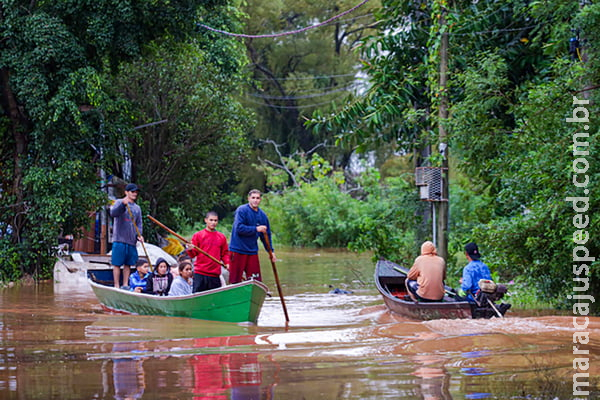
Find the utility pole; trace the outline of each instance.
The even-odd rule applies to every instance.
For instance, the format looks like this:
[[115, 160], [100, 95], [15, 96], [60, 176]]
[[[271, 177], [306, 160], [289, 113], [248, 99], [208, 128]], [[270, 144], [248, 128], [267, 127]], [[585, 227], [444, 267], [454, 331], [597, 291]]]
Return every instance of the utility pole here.
[[438, 255], [447, 260], [448, 256], [448, 232], [449, 210], [449, 190], [448, 155], [447, 134], [445, 123], [448, 118], [448, 103], [449, 103], [447, 86], [448, 80], [448, 56], [449, 38], [446, 19], [447, 9], [445, 0], [441, 0], [441, 10], [439, 23], [441, 34], [439, 76], [439, 101], [438, 124], [438, 150], [442, 159], [442, 186], [441, 201], [435, 202], [434, 205], [437, 217], [436, 220], [436, 235], [435, 239]]

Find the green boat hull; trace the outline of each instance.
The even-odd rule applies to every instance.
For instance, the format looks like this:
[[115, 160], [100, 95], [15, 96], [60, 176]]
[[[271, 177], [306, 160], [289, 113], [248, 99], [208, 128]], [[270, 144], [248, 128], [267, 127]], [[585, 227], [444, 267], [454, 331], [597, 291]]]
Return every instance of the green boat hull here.
[[138, 293], [99, 284], [89, 279], [87, 279], [103, 308], [109, 311], [130, 314], [164, 316], [183, 317], [207, 320], [239, 323], [244, 322], [256, 323], [266, 296], [268, 289], [262, 282], [252, 280], [186, 296], [157, 296], [148, 294]]

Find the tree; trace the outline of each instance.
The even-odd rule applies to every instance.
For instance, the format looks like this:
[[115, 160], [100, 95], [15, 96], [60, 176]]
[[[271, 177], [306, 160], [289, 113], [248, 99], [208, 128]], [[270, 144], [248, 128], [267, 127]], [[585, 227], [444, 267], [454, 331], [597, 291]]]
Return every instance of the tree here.
[[277, 37], [245, 39], [253, 79], [246, 97], [246, 104], [255, 110], [257, 117], [257, 125], [253, 135], [257, 148], [257, 155], [263, 159], [273, 159], [277, 157], [270, 146], [262, 146], [263, 141], [274, 141], [285, 156], [298, 152], [306, 152], [321, 144], [331, 145], [319, 147], [319, 153], [335, 166], [346, 167], [351, 151], [332, 146], [336, 139], [329, 133], [316, 135], [304, 126], [306, 119], [317, 109], [327, 112], [330, 102], [339, 102], [362, 90], [360, 77], [356, 77], [360, 59], [355, 51], [356, 44], [373, 30], [372, 12], [378, 5], [379, 1], [372, 1], [327, 25], [290, 35], [284, 33], [305, 28], [333, 17], [357, 5], [355, 0], [316, 3], [309, 1], [298, 1], [268, 2], [251, 0], [245, 9], [248, 15], [245, 33], [249, 35], [272, 34], [284, 34]]
[[[595, 87], [588, 87], [598, 76], [598, 45], [588, 39], [597, 34], [600, 9], [595, 3], [580, 6], [576, 3], [555, 1], [530, 3], [518, 1], [499, 2], [487, 1], [471, 2], [455, 1], [446, 5], [450, 44], [450, 120], [448, 124], [452, 153], [456, 164], [465, 175], [460, 181], [464, 186], [456, 194], [472, 193], [477, 199], [479, 218], [473, 218], [470, 228], [463, 225], [451, 239], [456, 253], [468, 239], [480, 241], [490, 257], [492, 267], [504, 278], [522, 274], [531, 278], [544, 296], [555, 296], [572, 286], [564, 284], [574, 275], [569, 266], [574, 243], [572, 218], [566, 217], [569, 207], [564, 200], [573, 188], [570, 178], [573, 172], [572, 128], [565, 120], [572, 108], [572, 96], [577, 93], [589, 97], [590, 114], [597, 112]], [[378, 14], [380, 33], [365, 45], [365, 69], [372, 83], [369, 91], [333, 114], [315, 113], [312, 123], [314, 129], [338, 133], [343, 143], [364, 148], [389, 140], [409, 151], [430, 140], [432, 128], [437, 122], [435, 117], [436, 97], [430, 82], [437, 79], [432, 56], [439, 40], [436, 30], [429, 30], [437, 15], [427, 2], [400, 1], [385, 1], [383, 11]], [[578, 30], [583, 46], [576, 52], [569, 54], [569, 39], [576, 34]], [[466, 203], [450, 203], [450, 216], [465, 215]], [[593, 234], [586, 245], [597, 252], [600, 240]], [[589, 130], [590, 144], [597, 136], [597, 127]], [[590, 268], [591, 282], [597, 275], [597, 268]], [[597, 174], [596, 167], [590, 167], [590, 180]], [[596, 210], [599, 204], [590, 200], [590, 210]], [[451, 225], [458, 226], [462, 221], [451, 221]], [[590, 216], [590, 230], [595, 219]]]
[[153, 44], [143, 59], [122, 66], [113, 89], [118, 93], [122, 93], [133, 106], [134, 122], [139, 128], [136, 134], [129, 137], [134, 173], [144, 190], [144, 197], [150, 201], [149, 212], [154, 215], [162, 215], [167, 221], [174, 220], [170, 208], [178, 208], [188, 220], [197, 219], [215, 205], [230, 206], [223, 200], [232, 188], [237, 173], [245, 161], [246, 135], [251, 128], [251, 116], [236, 99], [238, 88], [242, 83], [239, 70], [228, 73], [221, 70], [207, 60], [207, 53], [196, 44], [181, 44], [166, 42]]
[[167, 1], [90, 0], [53, 2], [10, 0], [1, 0], [0, 5], [0, 125], [2, 152], [0, 161], [2, 168], [0, 221], [3, 235], [0, 241], [0, 252], [3, 277], [36, 272], [46, 276], [52, 263], [53, 249], [57, 236], [62, 233], [75, 233], [88, 219], [88, 213], [94, 211], [106, 201], [98, 189], [97, 169], [111, 165], [122, 154], [112, 151], [124, 144], [133, 126], [128, 104], [108, 94], [107, 78], [117, 70], [120, 64], [141, 57], [146, 45], [156, 39], [166, 37], [173, 41], [180, 41], [194, 34], [196, 16], [214, 14], [214, 18], [234, 25], [237, 14], [231, 13], [227, 2], [218, 0], [205, 3], [185, 0]]

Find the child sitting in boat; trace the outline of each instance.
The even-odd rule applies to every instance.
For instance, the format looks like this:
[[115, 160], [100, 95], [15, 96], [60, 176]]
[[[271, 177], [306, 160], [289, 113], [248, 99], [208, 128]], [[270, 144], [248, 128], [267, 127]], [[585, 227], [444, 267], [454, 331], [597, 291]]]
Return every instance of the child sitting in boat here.
[[145, 288], [142, 293], [156, 294], [155, 295], [167, 296], [174, 278], [170, 271], [170, 267], [166, 260], [160, 257], [157, 261], [154, 271], [149, 277]]
[[178, 269], [179, 275], [174, 277], [173, 283], [170, 290], [168, 294], [170, 296], [179, 296], [188, 295], [192, 294], [192, 284], [191, 279], [193, 275], [193, 269], [191, 260], [185, 260], [180, 263]]
[[144, 290], [147, 284], [147, 280], [149, 275], [148, 271], [149, 265], [147, 260], [140, 258], [136, 263], [136, 272], [130, 275], [129, 284], [130, 290], [140, 293]]

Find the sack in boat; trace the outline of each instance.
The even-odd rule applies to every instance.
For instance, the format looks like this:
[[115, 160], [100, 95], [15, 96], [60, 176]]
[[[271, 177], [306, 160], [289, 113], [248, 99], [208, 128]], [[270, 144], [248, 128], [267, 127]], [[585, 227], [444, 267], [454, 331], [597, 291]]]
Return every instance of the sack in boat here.
[[486, 293], [493, 293], [496, 291], [497, 285], [492, 280], [484, 279], [480, 279], [478, 283], [479, 286], [481, 290], [482, 291]]

